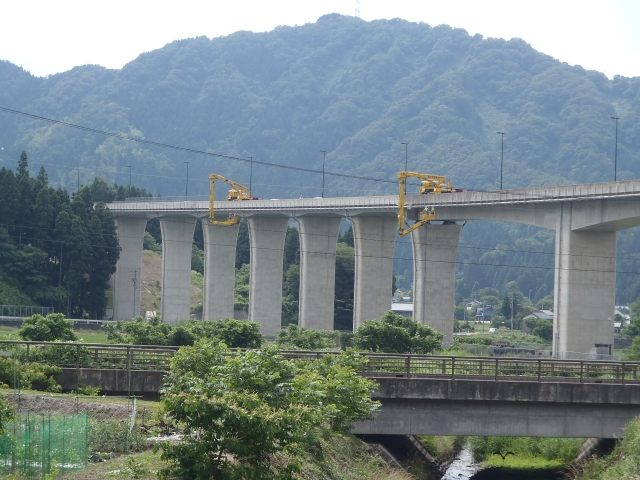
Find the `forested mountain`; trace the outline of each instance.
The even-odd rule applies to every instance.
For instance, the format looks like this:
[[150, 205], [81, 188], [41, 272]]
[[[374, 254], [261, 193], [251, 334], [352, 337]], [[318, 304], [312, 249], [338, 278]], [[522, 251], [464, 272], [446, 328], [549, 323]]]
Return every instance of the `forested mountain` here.
[[[640, 177], [640, 78], [613, 77], [562, 63], [533, 49], [523, 40], [488, 39], [446, 26], [437, 27], [395, 19], [366, 22], [353, 17], [326, 14], [315, 23], [296, 27], [280, 27], [268, 33], [239, 32], [225, 37], [180, 40], [144, 54], [117, 71], [90, 64], [44, 78], [35, 77], [9, 62], [0, 62], [0, 106], [168, 144], [303, 168], [322, 169], [322, 150], [326, 150], [326, 171], [394, 180], [396, 172], [404, 167], [405, 149], [401, 142], [408, 142], [409, 169], [447, 175], [456, 187], [475, 189], [499, 189], [500, 173], [500, 137], [496, 132], [505, 132], [504, 188], [613, 180], [614, 170], [615, 123], [610, 116], [619, 116], [617, 179]], [[217, 172], [245, 184], [249, 181], [249, 163], [185, 153], [76, 130], [0, 111], [0, 166], [11, 167], [24, 149], [34, 165], [45, 165], [53, 185], [74, 189], [79, 166], [83, 185], [102, 175], [108, 182], [127, 183], [131, 164], [134, 184], [165, 196], [184, 194], [186, 165], [189, 161], [189, 194], [206, 194], [208, 173]], [[480, 223], [465, 226], [459, 259], [467, 264], [460, 269], [459, 288], [468, 292], [475, 281], [497, 288], [514, 279], [524, 293], [552, 290], [553, 232], [539, 232], [527, 227]], [[320, 195], [321, 175], [253, 165], [253, 194], [264, 198]], [[633, 232], [620, 236], [619, 270], [635, 272], [627, 278], [619, 277], [618, 301], [628, 301], [636, 296], [637, 261], [631, 257], [640, 252], [640, 243]], [[327, 175], [327, 196], [394, 193], [394, 183], [366, 182]], [[397, 257], [410, 258], [410, 248], [399, 246]], [[396, 262], [399, 275], [410, 263]]]

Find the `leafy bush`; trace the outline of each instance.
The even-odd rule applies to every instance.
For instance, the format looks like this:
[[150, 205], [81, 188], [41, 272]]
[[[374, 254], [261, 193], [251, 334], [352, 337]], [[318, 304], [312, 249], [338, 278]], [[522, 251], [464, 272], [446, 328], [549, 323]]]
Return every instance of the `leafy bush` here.
[[54, 392], [60, 392], [61, 388], [57, 383], [53, 377], [62, 373], [62, 369], [58, 367], [35, 362], [23, 363], [17, 360], [6, 358], [0, 358], [0, 382], [1, 382], [13, 388], [20, 388]]
[[21, 328], [17, 333], [23, 340], [36, 341], [74, 341], [78, 339], [73, 331], [73, 322], [65, 319], [64, 313], [54, 313], [44, 317], [38, 314], [25, 318]]
[[[163, 445], [162, 459], [170, 461], [169, 471], [164, 472], [166, 477], [202, 479], [215, 478], [237, 478], [294, 480], [294, 474], [300, 471], [300, 456], [318, 446], [318, 433], [327, 429], [345, 430], [355, 420], [369, 418], [378, 406], [369, 396], [376, 384], [356, 374], [362, 360], [353, 351], [314, 362], [287, 361], [273, 348], [241, 352], [228, 350], [222, 343], [199, 341], [192, 347], [182, 347], [172, 359], [170, 372], [165, 379], [162, 401], [167, 413], [190, 430], [198, 433], [198, 437], [189, 436], [179, 443]], [[274, 461], [274, 454], [284, 452], [286, 458]]]
[[130, 431], [130, 423], [128, 419], [114, 419], [112, 420], [91, 420], [89, 423], [89, 450], [96, 452], [115, 452], [119, 453], [140, 451], [148, 447], [148, 442], [142, 431], [136, 426]]
[[260, 324], [246, 320], [225, 319], [215, 321], [205, 320], [201, 321], [190, 319], [184, 324], [175, 326], [162, 322], [160, 318], [156, 316], [145, 322], [143, 318], [139, 316], [128, 322], [119, 321], [104, 327], [107, 332], [107, 339], [120, 343], [129, 343], [139, 345], [155, 345], [178, 346], [193, 345], [196, 339], [216, 339], [223, 342], [230, 348], [259, 348], [262, 343], [262, 337], [260, 331]]
[[276, 343], [280, 348], [285, 349], [295, 350], [299, 349], [304, 350], [317, 350], [334, 349], [338, 342], [339, 333], [334, 331], [330, 331], [310, 330], [293, 324], [289, 324], [288, 327], [279, 331], [277, 336]]
[[428, 326], [420, 324], [412, 319], [388, 311], [378, 320], [367, 320], [358, 328], [353, 337], [354, 346], [359, 349], [374, 352], [397, 353], [410, 353], [427, 354], [441, 349], [444, 335]]

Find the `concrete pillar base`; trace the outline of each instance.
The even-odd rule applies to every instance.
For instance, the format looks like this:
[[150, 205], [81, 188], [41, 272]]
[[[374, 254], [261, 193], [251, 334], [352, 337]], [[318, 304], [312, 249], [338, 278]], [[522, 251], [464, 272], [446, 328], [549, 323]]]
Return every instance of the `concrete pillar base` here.
[[300, 283], [299, 306], [299, 323], [301, 327], [319, 330], [333, 330], [334, 320], [335, 276], [336, 249], [341, 217], [325, 216], [303, 216], [298, 218], [300, 230]]
[[554, 289], [554, 322], [553, 353], [558, 358], [583, 358], [599, 345], [601, 346], [597, 353], [609, 354], [609, 347], [613, 354], [616, 273], [616, 231], [579, 231], [571, 230], [572, 210], [571, 205], [561, 205], [556, 232], [555, 276]]
[[236, 248], [238, 229], [238, 225], [230, 226], [211, 225], [206, 217], [202, 221], [205, 252], [203, 305], [203, 319], [210, 320], [216, 320], [234, 317], [234, 293]]
[[414, 307], [413, 318], [420, 323], [427, 325], [444, 334], [444, 344], [453, 342], [453, 328], [455, 293], [455, 271], [458, 245], [462, 225], [434, 225], [428, 224], [411, 232], [414, 258]]
[[188, 318], [190, 313], [191, 265], [193, 238], [196, 221], [196, 217], [182, 216], [169, 216], [160, 219], [160, 224], [162, 236], [163, 255], [162, 262], [162, 286], [161, 313], [163, 321], [172, 324], [179, 318]]
[[267, 337], [275, 337], [281, 328], [282, 300], [283, 256], [286, 232], [289, 218], [284, 216], [267, 216], [257, 215], [248, 218], [248, 227], [250, 239], [250, 275], [249, 298], [249, 319], [260, 323], [262, 334]]
[[359, 215], [351, 218], [354, 232], [355, 254], [354, 318], [354, 332], [367, 319], [378, 319], [387, 311], [391, 310], [393, 263], [394, 249], [396, 236], [397, 218], [396, 214], [379, 214], [375, 215]]
[[[116, 272], [114, 276], [114, 320], [129, 320], [140, 313], [141, 293], [142, 256], [144, 236], [147, 220], [146, 218], [115, 216], [119, 244], [121, 248], [120, 256], [116, 266]], [[134, 284], [132, 278], [136, 278], [135, 293], [134, 297]]]

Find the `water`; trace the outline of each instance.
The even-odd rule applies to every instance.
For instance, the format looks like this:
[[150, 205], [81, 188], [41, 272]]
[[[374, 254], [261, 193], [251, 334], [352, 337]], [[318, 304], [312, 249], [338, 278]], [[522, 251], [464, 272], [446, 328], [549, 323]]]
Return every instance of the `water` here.
[[469, 449], [465, 448], [459, 454], [454, 461], [449, 467], [442, 478], [442, 480], [468, 480], [482, 467], [473, 461], [472, 453]]

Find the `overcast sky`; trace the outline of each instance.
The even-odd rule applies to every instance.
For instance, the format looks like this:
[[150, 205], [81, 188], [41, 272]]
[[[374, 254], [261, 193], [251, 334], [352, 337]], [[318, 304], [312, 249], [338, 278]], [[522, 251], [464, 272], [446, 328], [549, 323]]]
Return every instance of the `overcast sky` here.
[[[346, 15], [355, 15], [356, 0], [153, 0], [57, 0], [0, 0], [0, 59], [8, 60], [39, 76], [65, 71], [77, 65], [98, 64], [111, 68], [120, 68], [143, 52], [159, 48], [173, 40], [204, 35], [211, 38], [232, 33], [239, 30], [268, 31], [279, 25], [299, 25], [317, 20], [321, 15], [334, 12]], [[466, 29], [471, 34], [505, 38], [520, 37], [537, 49], [562, 61], [603, 72], [610, 77], [614, 75], [640, 76], [640, 0], [360, 0], [360, 16], [365, 20], [399, 18], [436, 25], [445, 24]]]

